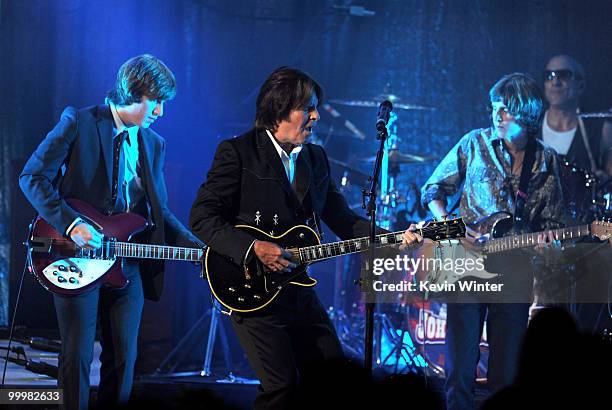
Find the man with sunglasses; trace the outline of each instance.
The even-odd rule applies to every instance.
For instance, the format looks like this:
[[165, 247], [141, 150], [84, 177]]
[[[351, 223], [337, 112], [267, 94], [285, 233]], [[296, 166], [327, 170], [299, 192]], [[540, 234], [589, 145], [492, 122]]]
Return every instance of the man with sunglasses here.
[[[544, 85], [545, 97], [549, 105], [542, 123], [542, 140], [580, 168], [595, 172], [600, 178], [605, 179], [606, 175], [612, 175], [612, 125], [608, 122], [604, 123], [603, 128], [600, 120], [592, 119], [582, 121], [577, 114], [581, 97], [585, 89], [585, 71], [581, 64], [568, 55], [556, 55], [550, 59], [544, 72]], [[579, 325], [584, 331], [598, 333], [612, 324], [605, 314], [608, 304], [598, 303], [579, 303], [586, 299], [590, 301], [607, 301], [607, 286], [601, 287], [601, 294], [597, 289], [597, 283], [607, 284], [608, 267], [612, 258], [608, 245], [600, 245], [599, 241], [592, 242], [582, 241], [577, 253], [565, 253], [565, 259], [559, 261], [559, 268], [566, 267], [578, 273], [578, 282], [572, 293], [576, 296], [571, 300]], [[574, 186], [575, 180], [564, 180], [565, 198], [567, 205], [566, 225], [572, 225], [591, 222], [596, 216], [590, 210], [590, 196], [588, 192], [581, 193], [580, 186]], [[555, 274], [562, 276], [566, 274], [563, 269]], [[588, 253], [588, 257], [584, 257], [583, 252]], [[587, 242], [592, 244], [585, 249]]]
[[[585, 89], [585, 71], [582, 65], [570, 56], [564, 55], [556, 55], [549, 60], [544, 71], [544, 87], [545, 97], [549, 105], [545, 113], [542, 125], [542, 138], [544, 142], [556, 150], [558, 154], [564, 156], [581, 168], [595, 171], [606, 168], [607, 157], [603, 162], [599, 157], [600, 147], [601, 125], [595, 120], [581, 121], [577, 114], [581, 97]], [[601, 152], [606, 151], [605, 147], [601, 147]]]

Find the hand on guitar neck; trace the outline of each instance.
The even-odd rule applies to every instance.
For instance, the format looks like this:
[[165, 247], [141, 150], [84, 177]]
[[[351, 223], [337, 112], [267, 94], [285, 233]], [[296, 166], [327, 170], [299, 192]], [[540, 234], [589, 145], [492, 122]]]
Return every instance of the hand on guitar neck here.
[[80, 247], [87, 249], [96, 249], [101, 247], [102, 243], [103, 235], [100, 233], [88, 223], [82, 221], [77, 223], [70, 232], [70, 238]]
[[264, 241], [256, 240], [253, 246], [253, 249], [257, 257], [267, 268], [273, 272], [292, 272], [290, 271], [298, 266], [290, 260], [292, 254], [275, 243]]
[[421, 235], [416, 232], [418, 228], [416, 224], [411, 224], [407, 230], [402, 234], [402, 242], [400, 246], [400, 250], [403, 250], [407, 248], [421, 246], [423, 239]]
[[537, 237], [537, 245], [534, 246], [534, 250], [539, 253], [542, 254], [548, 249], [552, 248], [553, 249], [561, 247], [560, 240], [553, 235], [555, 234], [550, 230], [539, 233]]

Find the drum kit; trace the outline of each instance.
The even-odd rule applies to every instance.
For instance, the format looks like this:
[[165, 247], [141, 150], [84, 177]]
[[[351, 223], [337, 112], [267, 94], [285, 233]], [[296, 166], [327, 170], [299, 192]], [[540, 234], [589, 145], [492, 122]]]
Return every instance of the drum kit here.
[[[380, 304], [375, 315], [375, 326], [374, 355], [377, 366], [387, 372], [396, 373], [416, 372], [435, 377], [444, 378], [446, 315], [446, 304], [412, 296], [410, 300], [400, 300], [393, 304]], [[332, 99], [325, 109], [337, 118], [341, 115], [329, 104], [376, 109], [381, 101], [386, 99], [392, 102], [394, 108], [387, 127], [389, 135], [386, 145], [382, 164], [378, 216], [378, 225], [386, 229], [400, 229], [410, 223], [425, 219], [427, 213], [420, 203], [420, 190], [416, 183], [403, 180], [399, 175], [406, 175], [405, 167], [416, 164], [432, 164], [438, 157], [406, 152], [399, 148], [404, 146], [398, 133], [398, 111], [432, 111], [434, 107], [405, 103], [397, 96], [386, 94], [370, 100]], [[355, 257], [337, 259], [336, 266], [334, 301], [328, 312], [336, 328], [345, 351], [356, 358], [363, 358], [364, 310], [365, 302], [355, 280], [359, 275], [360, 263]], [[590, 222], [598, 218], [612, 216], [612, 178], [605, 179], [565, 159], [561, 163], [561, 176], [566, 204], [570, 218], [579, 223]], [[364, 187], [369, 176], [352, 162], [343, 161], [330, 157], [329, 161], [340, 176], [340, 189], [348, 195], [353, 187]], [[485, 377], [488, 352], [485, 332], [481, 345], [481, 358], [477, 371], [478, 377]], [[347, 120], [354, 136], [362, 140], [363, 133]], [[372, 164], [376, 157], [361, 157], [359, 162]], [[363, 204], [355, 202], [351, 207], [356, 209]]]
[[561, 162], [560, 172], [566, 209], [568, 210], [570, 221], [578, 223], [588, 223], [596, 219], [610, 217], [612, 213], [611, 201], [610, 201], [612, 189], [612, 178], [608, 177], [607, 178], [580, 167], [569, 159], [563, 158]]

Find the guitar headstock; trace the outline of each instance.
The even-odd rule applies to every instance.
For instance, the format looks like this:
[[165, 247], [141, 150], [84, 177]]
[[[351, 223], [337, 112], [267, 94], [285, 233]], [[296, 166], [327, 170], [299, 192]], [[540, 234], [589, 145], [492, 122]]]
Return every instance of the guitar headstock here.
[[436, 241], [458, 238], [464, 238], [466, 234], [466, 227], [462, 218], [450, 218], [439, 221], [436, 220], [427, 222], [421, 229], [423, 237]]
[[603, 241], [608, 239], [612, 237], [612, 222], [605, 221], [601, 220], [597, 220], [590, 224], [590, 230], [592, 235]]

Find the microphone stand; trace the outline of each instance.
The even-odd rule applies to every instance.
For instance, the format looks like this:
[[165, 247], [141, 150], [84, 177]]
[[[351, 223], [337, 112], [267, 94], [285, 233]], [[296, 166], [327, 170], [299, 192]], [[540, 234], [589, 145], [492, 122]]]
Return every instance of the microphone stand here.
[[[362, 193], [363, 207], [370, 218], [370, 234], [369, 238], [368, 267], [365, 280], [361, 282], [362, 290], [365, 288], [367, 293], [371, 290], [372, 270], [374, 257], [376, 230], [376, 210], [377, 192], [385, 144], [388, 134], [386, 125], [382, 124], [382, 126], [377, 126], [377, 139], [380, 140], [380, 146], [376, 156], [373, 175], [370, 181], [369, 191], [363, 190]], [[370, 301], [366, 293], [365, 320], [364, 362], [367, 373], [371, 376], [373, 365], [373, 346], [374, 314], [376, 303], [375, 299]], [[368, 202], [366, 207], [366, 197]]]

